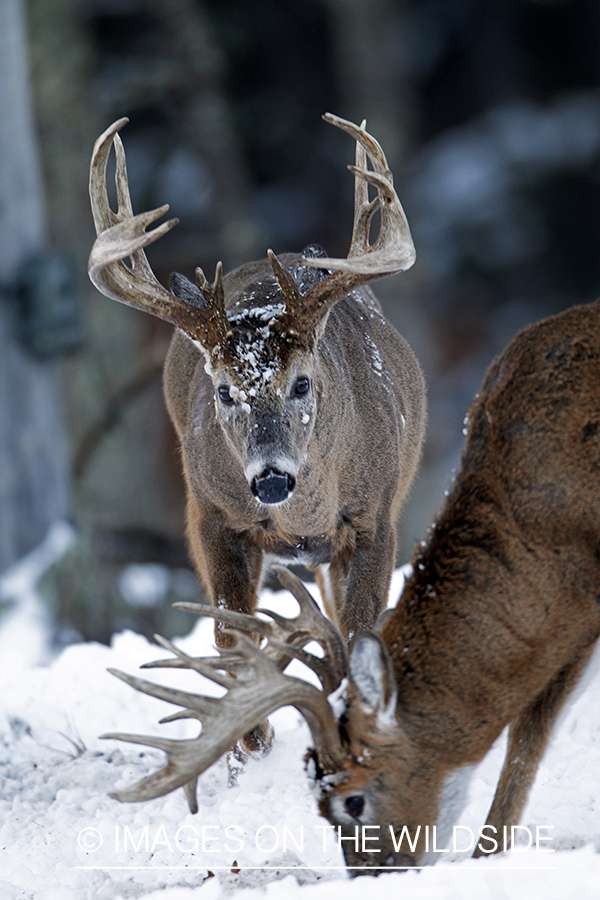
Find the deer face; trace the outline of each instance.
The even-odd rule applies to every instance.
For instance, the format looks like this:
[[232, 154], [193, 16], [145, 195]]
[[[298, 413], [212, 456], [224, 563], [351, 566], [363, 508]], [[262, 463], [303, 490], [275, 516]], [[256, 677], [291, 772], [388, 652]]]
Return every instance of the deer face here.
[[351, 867], [368, 867], [366, 874], [377, 874], [380, 867], [411, 867], [423, 864], [432, 838], [431, 824], [436, 822], [436, 811], [427, 777], [409, 762], [410, 748], [398, 729], [394, 741], [389, 734], [377, 747], [373, 736], [361, 748], [361, 756], [349, 758], [343, 772], [331, 778], [336, 784], [328, 784], [328, 776], [321, 780], [319, 807], [321, 813], [339, 832], [345, 860], [353, 875], [361, 874], [361, 870]]
[[421, 864], [429, 848], [431, 833], [424, 825], [436, 823], [438, 792], [432, 782], [432, 773], [419, 757], [418, 752], [396, 718], [396, 686], [392, 668], [384, 645], [376, 635], [361, 636], [355, 643], [350, 659], [351, 677], [347, 710], [340, 722], [340, 728], [348, 753], [341, 771], [318, 779], [320, 813], [339, 831], [344, 856], [352, 875], [364, 873], [377, 874], [381, 867], [408, 867]]
[[[253, 496], [263, 505], [280, 504], [289, 499], [293, 492], [315, 423], [318, 367], [314, 351], [326, 320], [326, 312], [309, 328], [300, 328], [298, 319], [290, 315], [287, 298], [274, 274], [245, 288], [230, 310], [221, 309], [218, 315], [219, 328], [207, 328], [205, 342], [195, 342], [207, 359], [206, 370], [213, 380], [216, 415], [230, 447], [239, 461]], [[297, 297], [324, 279], [327, 274], [300, 264], [287, 277]], [[181, 275], [171, 276], [171, 289], [175, 295], [201, 307], [205, 301], [201, 291]], [[304, 251], [310, 258], [325, 253], [315, 244]]]
[[316, 416], [315, 372], [314, 360], [310, 352], [298, 350], [288, 355], [284, 366], [280, 357], [267, 357], [260, 353], [261, 341], [255, 332], [249, 332], [239, 346], [240, 352], [236, 360], [217, 369], [213, 375], [216, 415], [231, 448], [239, 460], [252, 493], [258, 502], [266, 505], [279, 504], [289, 499], [294, 490], [299, 471], [307, 451]]

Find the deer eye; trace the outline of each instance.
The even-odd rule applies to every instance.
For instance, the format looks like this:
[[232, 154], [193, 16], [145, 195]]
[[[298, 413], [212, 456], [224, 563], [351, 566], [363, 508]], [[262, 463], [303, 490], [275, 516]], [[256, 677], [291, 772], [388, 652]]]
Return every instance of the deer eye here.
[[231, 397], [229, 388], [226, 386], [222, 386], [218, 388], [218, 393], [220, 400], [226, 405], [230, 405], [234, 403], [233, 398]]
[[293, 387], [292, 392], [292, 397], [300, 397], [307, 394], [310, 388], [310, 382], [309, 378], [303, 376], [298, 378]]
[[358, 794], [345, 799], [345, 805], [347, 812], [354, 818], [358, 819], [364, 810], [365, 802], [364, 798]]

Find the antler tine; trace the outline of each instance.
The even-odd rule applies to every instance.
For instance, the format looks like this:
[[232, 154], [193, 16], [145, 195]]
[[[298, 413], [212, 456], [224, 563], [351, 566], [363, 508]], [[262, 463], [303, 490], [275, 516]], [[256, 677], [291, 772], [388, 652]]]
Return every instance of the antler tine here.
[[[108, 670], [137, 690], [182, 706], [183, 710], [175, 717], [198, 718], [202, 723], [202, 731], [197, 738], [179, 740], [121, 733], [102, 734], [103, 739], [110, 738], [157, 748], [167, 753], [167, 763], [163, 768], [130, 787], [110, 795], [121, 801], [142, 801], [161, 796], [183, 785], [192, 812], [197, 811], [196, 796], [196, 783], [198, 776], [217, 760], [239, 737], [252, 729], [274, 710], [287, 705], [296, 707], [309, 723], [321, 767], [327, 772], [338, 771], [345, 757], [333, 712], [323, 692], [302, 680], [285, 675], [246, 635], [235, 633], [235, 659], [241, 658], [253, 673], [253, 677], [244, 679], [229, 678], [226, 695], [218, 699], [162, 687], [114, 670]], [[230, 667], [229, 651], [221, 652], [221, 666]]]
[[272, 270], [278, 285], [284, 297], [286, 309], [286, 329], [289, 331], [295, 331], [295, 323], [302, 315], [304, 300], [299, 288], [291, 274], [279, 260], [272, 250], [268, 249], [267, 254]]
[[[197, 658], [187, 657], [179, 651], [182, 658], [170, 658], [149, 662], [143, 664], [139, 667], [143, 669], [154, 668], [169, 668], [186, 669], [195, 668], [185, 660], [190, 659], [192, 660], [197, 659], [202, 665], [207, 666], [213, 669], [224, 669], [224, 664], [219, 657], [207, 657]], [[227, 666], [235, 665], [235, 660], [228, 660]], [[159, 637], [155, 635], [155, 640]]]
[[[328, 696], [335, 691], [341, 682], [334, 671], [330, 671], [327, 658], [319, 658], [300, 647], [295, 647], [291, 644], [272, 639], [269, 643], [268, 648], [263, 648], [263, 652], [271, 651], [269, 654], [280, 670], [284, 671], [292, 659], [297, 659], [313, 671], [319, 678], [325, 695]], [[274, 655], [279, 650], [279, 656]]]
[[328, 694], [337, 689], [341, 682], [348, 672], [348, 656], [345, 641], [337, 628], [321, 611], [318, 605], [300, 579], [287, 568], [275, 563], [272, 567], [281, 585], [291, 593], [299, 604], [300, 612], [296, 618], [286, 618], [268, 610], [258, 610], [270, 616], [279, 627], [282, 635], [277, 635], [278, 639], [297, 648], [302, 648], [311, 641], [317, 642], [324, 650], [324, 660], [310, 666], [321, 679], [324, 691]]
[[210, 348], [215, 347], [223, 348], [229, 332], [229, 326], [224, 302], [223, 268], [221, 260], [216, 265], [214, 283], [210, 285], [202, 269], [198, 266], [195, 271], [197, 285], [207, 303], [208, 314], [205, 328], [204, 345]]
[[[120, 135], [115, 133], [113, 143], [116, 161], [115, 178], [118, 211], [116, 217], [116, 222], [134, 218], [133, 209], [129, 189], [124, 147]], [[155, 277], [143, 249], [138, 249], [131, 254], [132, 270], [138, 269], [141, 274], [152, 283], [159, 283]], [[151, 236], [155, 241], [177, 223], [177, 218], [157, 227]], [[168, 206], [160, 209], [168, 210]]]
[[[208, 659], [191, 657], [186, 654], [169, 641], [158, 635], [154, 635], [155, 639], [159, 643], [166, 649], [170, 650], [176, 656], [183, 667], [194, 670], [218, 684], [224, 687], [231, 687], [232, 681], [232, 676], [217, 670], [224, 668], [224, 662], [225, 656], [221, 657], [213, 657]], [[227, 665], [229, 669], [233, 668], [239, 663], [239, 659], [230, 659], [228, 653], [227, 658]], [[157, 667], [161, 667], [162, 660], [154, 663], [146, 664], [143, 668]], [[221, 664], [215, 664], [216, 660]]]
[[94, 146], [90, 170], [90, 199], [95, 228], [98, 235], [117, 223], [117, 216], [110, 208], [106, 183], [106, 166], [113, 139], [120, 129], [129, 122], [129, 118], [121, 118], [113, 123], [97, 140]]
[[[355, 204], [353, 230], [350, 248], [347, 259], [335, 259], [323, 257], [307, 257], [302, 260], [303, 265], [334, 271], [304, 294], [300, 292], [291, 275], [270, 252], [269, 257], [276, 278], [286, 300], [287, 313], [285, 327], [299, 335], [309, 335], [333, 304], [355, 288], [372, 280], [410, 268], [414, 262], [416, 255], [407, 219], [393, 185], [393, 177], [381, 146], [366, 130], [366, 120], [359, 126], [328, 113], [323, 116], [326, 121], [347, 132], [357, 141], [356, 164], [348, 167], [355, 177]], [[373, 214], [378, 208], [382, 214], [378, 238], [372, 246], [369, 242], [370, 224]], [[374, 184], [378, 195], [370, 202], [368, 195], [368, 184]], [[367, 169], [367, 157], [371, 160], [374, 172]]]
[[[247, 631], [253, 631], [265, 637], [270, 637], [272, 633], [271, 623], [259, 619], [252, 615], [241, 613], [223, 608], [218, 608], [207, 605], [182, 601], [173, 604], [173, 608], [193, 613], [196, 615], [214, 619], [234, 628], [238, 628]], [[259, 608], [256, 612], [263, 612]]]
[[[368, 188], [368, 183], [365, 179], [355, 176], [355, 195], [354, 208], [355, 212], [351, 244], [348, 257], [358, 256], [368, 251], [369, 243], [370, 222], [373, 214], [379, 206], [379, 200], [378, 195], [373, 201], [369, 201]], [[355, 170], [367, 170], [367, 154], [362, 143], [357, 140], [355, 154]], [[360, 129], [366, 133], [366, 119], [362, 120]]]
[[[371, 219], [375, 210], [379, 209], [379, 195], [369, 202], [369, 185], [365, 179], [355, 175], [354, 182], [354, 223], [352, 229], [352, 236], [348, 258], [361, 255], [369, 251], [369, 233], [371, 226]], [[356, 145], [356, 154], [354, 168], [347, 166], [352, 172], [355, 168], [361, 171], [367, 171], [367, 154], [361, 142], [357, 140]], [[367, 133], [367, 120], [363, 119], [360, 125], [360, 130]], [[326, 114], [323, 118], [327, 121]]]
[[[328, 122], [345, 131], [355, 138], [362, 151], [357, 151], [356, 165], [348, 167], [355, 176], [355, 215], [352, 242], [347, 259], [310, 258], [305, 261], [306, 265], [328, 269], [333, 269], [364, 277], [360, 282], [407, 269], [414, 263], [416, 255], [407, 219], [393, 185], [393, 177], [381, 146], [366, 130], [366, 121], [359, 127], [353, 123], [328, 113], [322, 117]], [[378, 239], [372, 247], [368, 241], [370, 219], [377, 208], [381, 209], [381, 225]], [[368, 202], [367, 186], [359, 186], [358, 182], [372, 183], [377, 189], [378, 195], [373, 202]], [[367, 171], [365, 154], [371, 160], [374, 172]]]
[[[130, 120], [122, 118], [111, 125], [98, 139], [95, 144], [90, 168], [90, 199], [94, 221], [98, 237], [92, 249], [88, 269], [91, 280], [99, 290], [107, 296], [129, 305], [146, 308], [163, 318], [171, 319], [168, 313], [172, 300], [171, 294], [156, 279], [143, 252], [143, 248], [159, 238], [177, 224], [177, 219], [170, 220], [148, 233], [145, 229], [168, 210], [168, 205], [134, 217], [129, 192], [124, 150], [117, 132]], [[106, 170], [109, 152], [115, 144], [118, 210], [115, 214], [110, 208], [106, 184]], [[121, 260], [128, 256], [132, 257], [132, 269], [127, 269]]]
[[[177, 705], [193, 710], [198, 702], [200, 706], [199, 712], [204, 711], [204, 700], [211, 702], [216, 698], [204, 697], [176, 689], [166, 688], [128, 674], [113, 668], [107, 668], [108, 671], [139, 691]], [[221, 678], [219, 673], [207, 671], [199, 672], [204, 676], [229, 689], [235, 685], [236, 679], [230, 675]]]
[[[298, 616], [290, 619], [268, 609], [258, 608], [256, 612], [268, 615], [272, 621], [268, 622], [251, 615], [205, 605], [183, 602], [174, 604], [175, 608], [212, 618], [234, 628], [240, 628], [247, 632], [254, 632], [268, 638], [268, 644], [262, 650], [283, 670], [289, 665], [291, 655], [299, 659], [312, 669], [319, 677], [326, 695], [336, 690], [348, 671], [348, 658], [345, 642], [335, 625], [322, 613], [317, 604], [299, 578], [282, 565], [272, 565], [283, 587], [290, 591], [301, 607]], [[325, 652], [324, 660], [307, 653], [292, 653], [289, 648], [302, 651], [310, 641], [318, 642]]]

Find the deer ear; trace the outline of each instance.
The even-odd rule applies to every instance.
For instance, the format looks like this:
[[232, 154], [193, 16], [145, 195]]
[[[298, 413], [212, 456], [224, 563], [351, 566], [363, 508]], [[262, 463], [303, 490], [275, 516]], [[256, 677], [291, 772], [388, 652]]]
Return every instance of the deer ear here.
[[377, 635], [370, 633], [359, 636], [353, 645], [350, 658], [350, 674], [359, 696], [367, 712], [376, 714], [381, 725], [395, 724], [396, 684], [393, 669], [386, 647]]
[[205, 298], [197, 286], [196, 286], [182, 274], [175, 272], [170, 274], [169, 285], [171, 292], [177, 297], [185, 302], [203, 309], [207, 309], [207, 303]]

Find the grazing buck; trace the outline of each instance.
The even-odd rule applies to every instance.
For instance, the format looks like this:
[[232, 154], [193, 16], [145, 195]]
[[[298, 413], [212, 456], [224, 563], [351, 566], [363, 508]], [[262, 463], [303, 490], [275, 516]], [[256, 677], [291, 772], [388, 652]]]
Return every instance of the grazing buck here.
[[[323, 118], [351, 134], [357, 141], [354, 231], [347, 260], [330, 259], [314, 244], [302, 256], [289, 254], [241, 266], [223, 279], [220, 263], [212, 286], [197, 268], [197, 286], [173, 273], [168, 291], [155, 279], [142, 249], [177, 224], [174, 219], [147, 233], [146, 228], [168, 210], [168, 206], [133, 217], [122, 144], [117, 133], [127, 120], [116, 121], [96, 142], [91, 165], [90, 196], [98, 236], [89, 260], [89, 277], [104, 295], [144, 310], [177, 326], [165, 366], [166, 403], [181, 443], [188, 502], [188, 537], [196, 566], [214, 605], [252, 614], [268, 560], [296, 561], [324, 568], [318, 575], [328, 612], [348, 639], [361, 628], [372, 628], [387, 599], [395, 552], [395, 518], [412, 482], [419, 460], [426, 419], [424, 380], [411, 348], [386, 320], [366, 282], [411, 267], [415, 256], [409, 228], [381, 147], [364, 129], [329, 114]], [[113, 142], [116, 154], [117, 214], [110, 210], [106, 187], [106, 163]], [[370, 220], [380, 210], [380, 233], [374, 245], [369, 243]], [[223, 646], [228, 638], [217, 626], [217, 642]], [[377, 187], [377, 196], [369, 202], [368, 183]], [[367, 170], [367, 154], [375, 170]], [[131, 257], [130, 269], [122, 260]]]
[[[556, 717], [584, 669], [600, 633], [600, 302], [569, 310], [523, 330], [492, 365], [471, 410], [461, 467], [436, 524], [413, 560], [413, 571], [395, 608], [383, 615], [378, 634], [365, 632], [356, 638], [348, 659], [342, 635], [320, 612], [291, 573], [280, 569], [280, 578], [301, 603], [300, 617], [288, 620], [269, 612], [272, 622], [259, 622], [221, 609], [209, 612], [228, 626], [254, 630], [268, 641], [262, 650], [241, 633], [234, 648], [214, 658], [192, 659], [162, 640], [177, 658], [159, 663], [197, 670], [228, 689], [221, 701], [165, 688], [116, 672], [133, 687], [185, 708], [170, 718], [197, 717], [204, 727], [198, 739], [182, 741], [123, 735], [106, 735], [163, 749], [169, 758], [166, 767], [116, 796], [119, 800], [146, 800], [183, 785], [194, 810], [196, 778], [242, 733], [279, 706], [294, 705], [308, 721], [315, 745], [313, 755], [322, 813], [345, 836], [344, 853], [350, 867], [404, 867], [432, 862], [432, 826], [437, 825], [436, 846], [443, 849], [465, 799], [469, 770], [483, 758], [505, 726], [509, 726], [508, 747], [497, 790], [476, 855], [503, 848], [504, 828], [517, 825]], [[282, 673], [290, 657], [304, 660], [319, 676], [323, 690]], [[337, 720], [326, 696], [348, 677], [346, 710]], [[323, 658], [312, 657], [303, 647], [312, 637], [324, 648]], [[206, 616], [206, 607], [179, 605]], [[363, 844], [359, 826], [371, 826]], [[226, 673], [247, 672], [244, 681]]]

